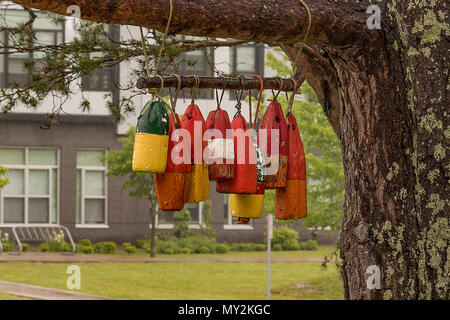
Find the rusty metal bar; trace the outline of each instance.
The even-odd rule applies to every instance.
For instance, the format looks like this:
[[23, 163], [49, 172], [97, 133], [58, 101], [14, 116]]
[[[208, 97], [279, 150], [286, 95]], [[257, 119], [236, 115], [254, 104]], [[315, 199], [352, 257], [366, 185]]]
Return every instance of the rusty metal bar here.
[[[251, 78], [236, 78], [214, 77], [198, 77], [199, 81], [198, 88], [203, 89], [212, 88], [223, 89], [226, 83], [226, 90], [248, 90], [250, 89], [255, 90], [259, 89], [260, 85], [258, 80]], [[269, 89], [285, 91], [290, 91], [298, 90], [301, 84], [298, 80], [297, 80], [294, 88], [294, 81], [290, 78], [274, 77], [276, 78], [263, 78], [264, 89]], [[141, 78], [137, 83], [137, 88], [142, 89], [146, 89], [161, 88], [161, 81], [160, 77], [151, 77], [149, 78]], [[181, 88], [192, 88], [196, 87], [196, 79], [192, 76], [181, 76]], [[175, 89], [178, 85], [178, 81], [176, 76], [167, 76], [163, 78], [163, 87], [167, 88], [171, 87]]]

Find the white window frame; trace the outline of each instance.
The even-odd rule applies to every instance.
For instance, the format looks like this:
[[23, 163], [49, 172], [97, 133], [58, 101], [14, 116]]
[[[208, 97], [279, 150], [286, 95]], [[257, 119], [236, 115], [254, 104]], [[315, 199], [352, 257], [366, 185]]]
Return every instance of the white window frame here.
[[223, 229], [226, 230], [241, 230], [245, 231], [254, 230], [253, 223], [253, 219], [250, 219], [250, 220], [249, 224], [245, 225], [246, 224], [233, 224], [233, 222], [230, 210], [230, 195], [225, 195], [228, 196], [228, 204], [227, 209], [228, 207], [227, 218], [227, 223], [223, 225]]
[[[199, 222], [195, 224], [189, 224], [189, 229], [192, 229], [197, 230], [201, 229], [201, 226], [204, 226], [203, 221], [203, 202], [199, 202]], [[174, 228], [174, 224], [159, 224], [159, 215], [157, 214], [155, 218], [156, 229], [165, 230], [170, 230]], [[157, 207], [156, 209], [158, 212], [159, 208], [159, 204], [157, 204]]]
[[[6, 227], [23, 226], [31, 226], [44, 225], [49, 226], [54, 225], [58, 225], [60, 220], [60, 173], [59, 165], [60, 163], [60, 152], [59, 148], [47, 147], [27, 147], [5, 146], [0, 146], [0, 148], [17, 149], [24, 150], [24, 165], [2, 165], [11, 170], [24, 170], [24, 195], [4, 195], [0, 188], [0, 207], [1, 211], [0, 218], [0, 226]], [[29, 195], [29, 174], [30, 170], [44, 170], [48, 171], [49, 177], [49, 196]], [[4, 223], [4, 198], [15, 198], [24, 199], [24, 223]], [[49, 199], [49, 223], [45, 224], [39, 223], [29, 223], [29, 198], [36, 199]], [[28, 165], [28, 157], [29, 149], [38, 150], [36, 149], [45, 150], [52, 150], [56, 151], [56, 165]], [[56, 221], [52, 223], [53, 211], [52, 195], [53, 187], [53, 171], [56, 170], [56, 181], [57, 183], [55, 199], [56, 203]]]
[[[75, 225], [76, 228], [100, 228], [109, 228], [108, 221], [108, 188], [107, 167], [107, 163], [105, 162], [104, 166], [84, 166], [76, 164], [76, 175], [78, 175], [78, 170], [81, 170], [80, 185], [80, 208], [81, 222]], [[101, 199], [105, 201], [104, 210], [104, 223], [100, 224], [89, 224], [85, 223], [85, 199]], [[104, 173], [104, 196], [85, 196], [85, 177], [86, 171], [96, 171]], [[106, 156], [108, 152], [108, 149], [90, 148], [80, 148], [76, 150], [77, 155], [79, 151], [102, 151]], [[77, 219], [77, 212], [75, 212], [75, 222]], [[75, 200], [78, 202], [78, 199]], [[76, 154], [76, 158], [78, 157]], [[78, 205], [76, 202], [76, 206]]]

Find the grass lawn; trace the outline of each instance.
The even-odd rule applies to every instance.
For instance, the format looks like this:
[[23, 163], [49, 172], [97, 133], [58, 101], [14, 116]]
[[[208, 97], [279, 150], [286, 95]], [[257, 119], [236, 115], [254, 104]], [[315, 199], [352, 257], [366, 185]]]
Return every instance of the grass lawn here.
[[[267, 266], [263, 263], [228, 263], [206, 262], [178, 262], [176, 263], [80, 263], [82, 287], [81, 292], [125, 299], [234, 299], [238, 300], [249, 299], [265, 299]], [[322, 269], [319, 263], [273, 263], [272, 268], [272, 299], [343, 299], [343, 287], [336, 268], [334, 264], [329, 264], [327, 269]], [[0, 268], [0, 280], [11, 281], [61, 289], [66, 289], [66, 281], [69, 274], [65, 274], [68, 264], [18, 263], [1, 263]]]

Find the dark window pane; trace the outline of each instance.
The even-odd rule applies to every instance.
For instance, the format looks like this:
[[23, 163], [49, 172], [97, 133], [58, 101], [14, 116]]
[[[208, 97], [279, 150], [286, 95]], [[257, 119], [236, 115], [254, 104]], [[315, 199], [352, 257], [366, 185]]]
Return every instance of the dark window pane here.
[[85, 202], [85, 223], [88, 224], [104, 224], [105, 222], [105, 200], [103, 199], [86, 199]]
[[29, 223], [49, 223], [49, 200], [47, 199], [29, 199]]
[[4, 219], [4, 223], [24, 223], [24, 199], [22, 198], [4, 198], [4, 213], [3, 211]]

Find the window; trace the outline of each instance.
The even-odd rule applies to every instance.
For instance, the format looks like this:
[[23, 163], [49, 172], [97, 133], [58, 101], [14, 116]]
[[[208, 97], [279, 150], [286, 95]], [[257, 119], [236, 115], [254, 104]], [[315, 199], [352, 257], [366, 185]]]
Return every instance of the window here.
[[10, 183], [0, 190], [0, 224], [58, 224], [58, 152], [56, 149], [32, 148], [16, 148], [0, 147], [0, 165], [10, 168], [5, 175], [9, 179]]
[[250, 220], [249, 224], [246, 225], [242, 224], [234, 224], [238, 221], [238, 217], [232, 217], [230, 213], [230, 207], [229, 205], [230, 201], [230, 197], [228, 194], [224, 194], [224, 221], [225, 221], [224, 225], [224, 229], [233, 230], [253, 230], [253, 219]]
[[[39, 60], [44, 58], [43, 52], [37, 52], [33, 53], [12, 53], [3, 55], [0, 59], [0, 87], [9, 87], [16, 83], [20, 85], [25, 85], [29, 80], [33, 71], [37, 71], [39, 64]], [[54, 45], [63, 43], [64, 39], [64, 24], [56, 22], [47, 15], [42, 13], [36, 12], [37, 17], [33, 25], [36, 35], [35, 46], [42, 45]], [[17, 27], [18, 24], [27, 22], [29, 18], [29, 12], [22, 10], [8, 10], [4, 20], [0, 20], [0, 30], [4, 29], [0, 34], [0, 40], [6, 47], [13, 46], [12, 29]], [[35, 60], [34, 69], [24, 66], [32, 60]], [[5, 50], [11, 52], [11, 49], [6, 48]]]
[[107, 189], [106, 164], [102, 163], [101, 157], [105, 155], [105, 150], [77, 150], [77, 166], [76, 189], [76, 224], [79, 226], [107, 226]]
[[230, 51], [231, 55], [230, 59], [232, 68], [231, 69], [233, 75], [236, 76], [243, 75], [247, 77], [251, 77], [255, 74], [259, 74], [262, 78], [264, 75], [264, 46], [259, 44], [246, 44], [232, 47]]
[[[119, 66], [117, 65], [109, 68], [107, 67], [91, 71], [89, 74], [83, 77], [83, 91], [117, 91], [115, 84], [119, 82]], [[105, 25], [105, 38], [107, 35], [110, 39], [119, 40], [120, 36], [120, 27], [113, 25]], [[95, 59], [102, 58], [105, 54], [101, 52], [93, 52], [89, 53], [89, 59]]]
[[[186, 203], [185, 206], [189, 211], [192, 219], [188, 223], [190, 228], [195, 229], [199, 228], [199, 227], [203, 222], [202, 220], [203, 216], [202, 211], [203, 213], [203, 203]], [[174, 223], [173, 217], [174, 211], [165, 211], [161, 210], [158, 205], [158, 213], [156, 217], [156, 224], [157, 228], [162, 229], [173, 229]]]
[[[166, 76], [167, 75], [175, 73], [186, 76], [192, 75], [203, 76], [213, 76], [214, 72], [213, 68], [214, 64], [214, 50], [211, 48], [204, 48], [198, 50], [181, 53], [179, 57], [170, 65], [160, 68]], [[214, 89], [202, 89], [199, 93], [198, 99], [214, 99]], [[201, 41], [207, 39], [202, 37], [182, 36], [180, 35], [175, 38], [181, 41], [187, 40], [188, 41], [196, 40]], [[189, 91], [186, 89], [179, 92], [179, 97], [185, 99], [190, 99]], [[164, 95], [168, 95], [169, 93], [167, 89], [163, 91]]]

